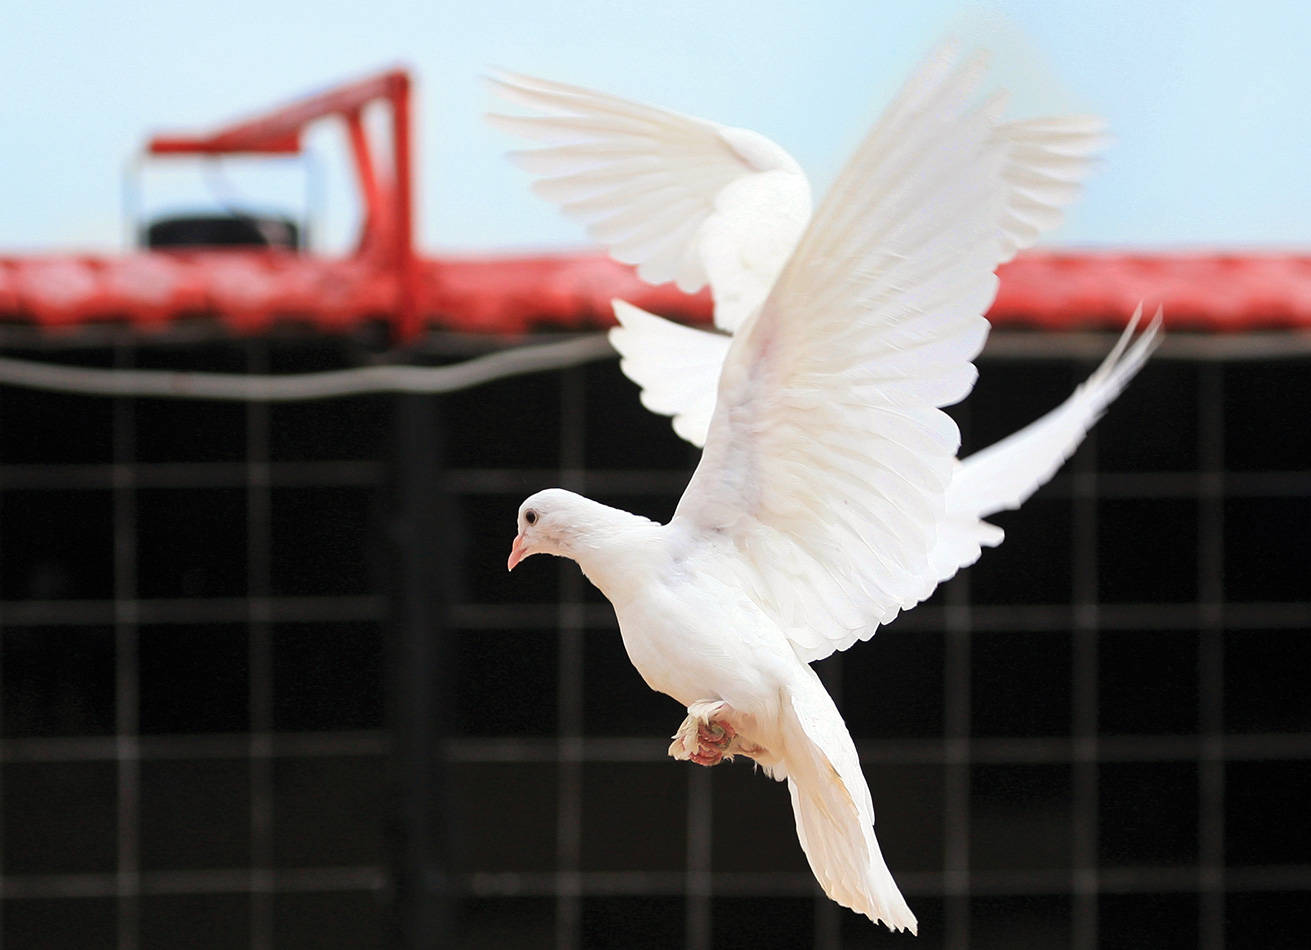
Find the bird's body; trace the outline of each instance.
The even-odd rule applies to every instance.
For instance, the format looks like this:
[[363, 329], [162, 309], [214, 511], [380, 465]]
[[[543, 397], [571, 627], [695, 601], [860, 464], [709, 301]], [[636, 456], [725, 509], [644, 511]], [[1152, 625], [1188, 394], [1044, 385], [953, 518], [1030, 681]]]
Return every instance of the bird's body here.
[[692, 717], [732, 731], [716, 755], [747, 754], [772, 777], [789, 784], [804, 849], [827, 891], [837, 899], [897, 928], [915, 929], [916, 922], [889, 873], [873, 833], [874, 807], [860, 770], [858, 756], [840, 714], [812, 668], [799, 658], [785, 630], [756, 602], [725, 534], [702, 532], [676, 517], [664, 526], [561, 489], [548, 489], [527, 499], [522, 511], [533, 511], [536, 525], [549, 539], [539, 551], [572, 558], [613, 604], [626, 652], [647, 685], [687, 706]]
[[697, 537], [676, 520], [667, 525], [638, 524], [619, 533], [613, 550], [596, 549], [576, 558], [583, 572], [613, 603], [625, 648], [635, 668], [652, 689], [665, 693], [686, 706], [710, 699], [724, 701], [745, 716], [760, 713], [766, 721], [777, 713], [775, 696], [787, 681], [797, 661], [785, 635], [752, 600], [732, 571], [734, 562], [709, 539]]
[[1059, 207], [1073, 198], [1101, 129], [1100, 121], [1080, 117], [1002, 124], [1002, 99], [969, 104], [983, 70], [979, 58], [954, 69], [955, 51], [945, 47], [927, 60], [892, 102], [810, 219], [808, 186], [787, 153], [756, 135], [581, 89], [518, 76], [499, 84], [508, 97], [564, 116], [503, 120], [507, 127], [557, 143], [520, 156], [527, 168], [549, 176], [538, 189], [590, 224], [589, 232], [651, 281], [675, 279], [685, 291], [711, 283], [720, 334], [691, 330], [620, 304], [617, 344], [648, 408], [673, 416], [676, 431], [705, 450], [671, 522], [663, 526], [556, 488], [538, 492], [522, 504], [509, 568], [533, 552], [571, 557], [613, 604], [629, 658], [648, 684], [689, 708], [669, 752], [702, 765], [745, 754], [789, 787], [800, 841], [818, 881], [833, 899], [896, 930], [917, 928], [874, 838], [873, 802], [843, 720], [809, 663], [869, 637], [1002, 537], [983, 517], [1020, 503], [1048, 479], [1150, 354], [1159, 318], [1131, 348], [1126, 334], [1097, 372], [1061, 406], [1019, 433], [961, 462], [957, 425], [941, 410], [970, 392], [996, 286], [995, 268], [1059, 219]]

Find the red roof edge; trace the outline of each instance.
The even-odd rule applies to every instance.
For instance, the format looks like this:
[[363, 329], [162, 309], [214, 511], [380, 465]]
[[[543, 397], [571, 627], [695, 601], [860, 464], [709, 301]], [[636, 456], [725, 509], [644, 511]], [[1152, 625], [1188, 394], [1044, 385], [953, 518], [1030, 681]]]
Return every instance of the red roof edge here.
[[[363, 320], [394, 320], [407, 309], [427, 328], [504, 335], [543, 329], [582, 330], [612, 326], [611, 300], [617, 297], [659, 314], [688, 323], [708, 323], [712, 304], [706, 291], [687, 296], [672, 285], [643, 284], [632, 269], [597, 253], [458, 256], [418, 259], [413, 301], [402, 302], [390, 263], [363, 255], [332, 259], [278, 250], [203, 250], [138, 252], [118, 257], [66, 256], [0, 257], [0, 321], [65, 328], [107, 320], [155, 328], [185, 317], [208, 314], [238, 333], [258, 333], [280, 319], [307, 322], [327, 332], [348, 329]], [[1193, 252], [1043, 251], [1024, 254], [999, 269], [1000, 287], [989, 317], [995, 325], [1050, 330], [1119, 328], [1140, 301], [1149, 312], [1162, 305], [1168, 328], [1215, 332], [1311, 328], [1311, 254]]]

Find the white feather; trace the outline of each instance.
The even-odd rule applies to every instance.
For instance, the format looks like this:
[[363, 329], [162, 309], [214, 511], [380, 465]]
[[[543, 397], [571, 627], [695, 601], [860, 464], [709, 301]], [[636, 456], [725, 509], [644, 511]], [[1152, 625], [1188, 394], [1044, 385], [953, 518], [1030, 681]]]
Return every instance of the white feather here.
[[1004, 538], [1002, 530], [981, 520], [1002, 510], [1016, 509], [1050, 478], [1078, 447], [1083, 438], [1159, 345], [1162, 318], [1160, 310], [1132, 346], [1128, 345], [1141, 316], [1140, 305], [1115, 346], [1097, 369], [1066, 401], [1030, 425], [959, 462], [946, 494], [946, 520], [940, 527], [931, 558], [934, 573], [941, 582], [978, 559], [982, 546], [997, 546]]
[[[695, 718], [714, 708], [767, 773], [789, 784], [800, 840], [817, 879], [833, 899], [897, 930], [917, 927], [879, 852], [871, 797], [845, 724], [808, 663], [869, 636], [1001, 536], [981, 518], [1025, 498], [1054, 471], [1150, 354], [1160, 318], [1126, 351], [1130, 329], [1097, 373], [1061, 407], [1018, 434], [960, 464], [958, 430], [943, 408], [968, 394], [996, 286], [995, 267], [1060, 219], [1103, 136], [1100, 121], [1075, 117], [1002, 124], [1000, 97], [971, 106], [984, 67], [980, 58], [957, 68], [949, 45], [933, 54], [902, 89], [845, 168], [803, 233], [796, 163], [759, 136], [579, 89], [511, 75], [497, 85], [503, 96], [550, 113], [548, 118], [503, 120], [501, 124], [556, 145], [524, 155], [543, 189], [650, 280], [677, 279], [686, 290], [711, 282], [721, 335], [682, 327], [618, 301], [612, 339], [649, 409], [672, 416], [677, 433], [705, 450], [671, 523], [661, 526], [554, 488], [525, 501], [510, 565], [537, 551], [571, 557], [613, 603], [629, 658], [649, 685], [689, 706], [679, 737], [696, 736]], [[771, 218], [770, 202], [778, 199], [786, 213]]]
[[718, 327], [732, 331], [761, 303], [804, 228], [810, 212], [810, 186], [797, 164], [785, 151], [764, 136], [595, 91], [504, 71], [488, 83], [503, 99], [547, 114], [543, 116], [488, 115], [489, 121], [504, 130], [549, 144], [545, 148], [513, 153], [512, 158], [527, 171], [542, 177], [533, 190], [584, 224], [590, 237], [607, 246], [619, 261], [637, 265], [639, 276], [653, 284], [672, 280], [687, 293], [711, 283]]

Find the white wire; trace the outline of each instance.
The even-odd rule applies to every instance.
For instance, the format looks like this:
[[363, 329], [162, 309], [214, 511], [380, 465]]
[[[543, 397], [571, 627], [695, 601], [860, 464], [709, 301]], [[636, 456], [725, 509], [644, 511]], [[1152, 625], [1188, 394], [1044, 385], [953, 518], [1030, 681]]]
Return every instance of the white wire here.
[[[602, 333], [555, 343], [520, 347], [473, 358], [462, 363], [437, 367], [387, 365], [308, 374], [272, 376], [77, 367], [0, 357], [0, 384], [43, 390], [109, 396], [178, 398], [261, 402], [327, 399], [373, 392], [441, 393], [470, 388], [505, 377], [563, 368], [616, 355]], [[1263, 359], [1311, 356], [1311, 333], [1286, 332], [1236, 335], [1174, 334], [1165, 340], [1156, 358], [1193, 360]], [[1045, 358], [1100, 354], [1105, 343], [1098, 335], [1018, 332], [994, 332], [988, 344], [989, 356]]]
[[510, 376], [563, 368], [616, 354], [603, 334], [598, 334], [556, 343], [521, 347], [480, 356], [457, 364], [435, 367], [391, 365], [292, 375], [246, 375], [160, 370], [111, 369], [67, 366], [0, 357], [0, 384], [43, 390], [110, 396], [158, 397], [261, 402], [327, 399], [374, 392], [441, 393], [465, 389]]

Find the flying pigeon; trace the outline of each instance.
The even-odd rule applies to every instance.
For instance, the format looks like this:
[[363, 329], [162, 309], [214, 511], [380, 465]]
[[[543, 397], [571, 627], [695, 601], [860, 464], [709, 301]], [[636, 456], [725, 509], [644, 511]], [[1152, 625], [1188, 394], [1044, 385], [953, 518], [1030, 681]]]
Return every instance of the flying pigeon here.
[[[566, 98], [574, 116], [500, 118], [499, 124], [558, 144], [522, 154], [520, 161], [547, 177], [536, 187], [592, 223], [591, 233], [651, 281], [675, 280], [686, 290], [710, 283], [722, 336], [677, 327], [630, 307], [619, 314], [640, 339], [675, 341], [650, 359], [689, 400], [651, 406], [659, 371], [641, 374], [646, 405], [685, 421], [679, 432], [705, 449], [671, 522], [663, 525], [556, 488], [534, 494], [522, 504], [508, 568], [535, 552], [572, 558], [613, 604], [629, 657], [648, 685], [688, 707], [670, 754], [706, 765], [744, 754], [789, 786], [800, 841], [818, 881], [832, 899], [896, 930], [917, 928], [875, 839], [873, 803], [844, 721], [809, 663], [867, 638], [1002, 538], [982, 517], [1021, 502], [1046, 481], [1152, 352], [1161, 317], [1129, 346], [1139, 314], [1101, 367], [1060, 408], [991, 448], [958, 462], [959, 431], [942, 409], [969, 394], [996, 287], [995, 268], [1059, 218], [1059, 207], [1075, 195], [1100, 124], [1078, 118], [1002, 124], [1000, 95], [970, 106], [984, 66], [980, 57], [955, 68], [955, 50], [946, 46], [929, 57], [887, 108], [811, 218], [805, 178], [781, 149], [756, 135], [542, 80], [508, 76], [501, 92], [532, 106]], [[693, 368], [685, 379], [716, 380], [707, 392], [693, 393], [676, 375], [685, 356]], [[660, 136], [669, 130], [691, 150], [683, 155]], [[713, 340], [686, 345], [684, 331]], [[643, 359], [635, 341], [626, 362]]]

